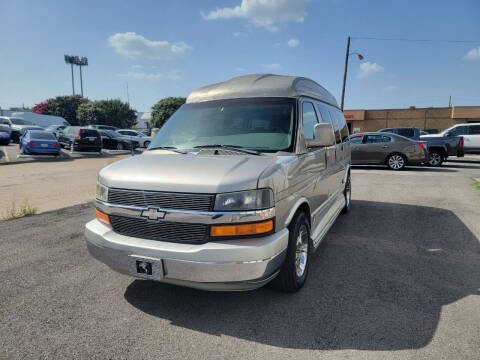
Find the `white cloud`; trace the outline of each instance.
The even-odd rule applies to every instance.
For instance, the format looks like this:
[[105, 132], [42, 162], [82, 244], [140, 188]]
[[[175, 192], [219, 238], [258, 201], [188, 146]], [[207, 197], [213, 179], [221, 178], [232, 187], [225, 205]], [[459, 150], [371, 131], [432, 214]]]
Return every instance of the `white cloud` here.
[[365, 63], [360, 64], [360, 74], [359, 72], [357, 76], [360, 80], [361, 79], [368, 77], [377, 73], [384, 72], [384, 68], [376, 63], [367, 62], [363, 62]]
[[180, 55], [192, 50], [192, 47], [182, 41], [181, 42], [171, 43], [167, 41], [155, 41], [149, 40], [142, 36], [133, 32], [128, 32], [124, 33], [116, 33], [108, 38], [109, 44], [114, 48], [116, 52], [127, 57], [134, 58], [163, 59], [170, 58], [177, 55]]
[[291, 39], [287, 41], [287, 45], [290, 47], [295, 47], [299, 45], [300, 41], [297, 39]]
[[240, 5], [230, 8], [218, 8], [207, 13], [201, 13], [204, 19], [208, 20], [238, 18], [244, 18], [258, 27], [264, 27], [272, 31], [278, 30], [277, 24], [292, 22], [303, 22], [306, 15], [305, 7], [309, 0], [242, 0]]
[[277, 63], [271, 63], [273, 64], [263, 65], [264, 68], [271, 70], [279, 70], [281, 67], [281, 65]]
[[242, 36], [242, 33], [240, 32], [234, 32], [233, 35], [234, 37], [238, 37]]
[[134, 69], [141, 69], [144, 67], [141, 65], [136, 64], [131, 66], [133, 70]]
[[471, 50], [467, 51], [469, 52], [464, 56], [464, 59], [469, 60], [480, 60], [480, 46], [476, 48], [471, 49]]

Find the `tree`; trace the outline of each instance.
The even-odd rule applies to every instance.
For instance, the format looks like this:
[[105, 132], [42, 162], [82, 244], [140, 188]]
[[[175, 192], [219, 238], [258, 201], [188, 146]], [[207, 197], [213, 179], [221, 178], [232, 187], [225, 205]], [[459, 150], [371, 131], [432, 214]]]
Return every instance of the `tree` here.
[[40, 114], [47, 115], [51, 115], [63, 117], [66, 120], [72, 125], [78, 125], [77, 118], [77, 110], [79, 105], [87, 103], [89, 99], [83, 98], [79, 95], [73, 95], [71, 96], [58, 96], [47, 100], [34, 106], [33, 112]]
[[168, 97], [159, 101], [152, 107], [151, 120], [151, 124], [152, 128], [160, 128], [173, 114], [177, 109], [185, 103], [186, 98], [182, 97]]
[[136, 124], [137, 116], [135, 110], [131, 109], [128, 103], [124, 103], [118, 99], [112, 99], [110, 100], [103, 100], [93, 101], [83, 104], [78, 107], [77, 118], [79, 125], [85, 125], [94, 124], [114, 126], [121, 128], [130, 128]]

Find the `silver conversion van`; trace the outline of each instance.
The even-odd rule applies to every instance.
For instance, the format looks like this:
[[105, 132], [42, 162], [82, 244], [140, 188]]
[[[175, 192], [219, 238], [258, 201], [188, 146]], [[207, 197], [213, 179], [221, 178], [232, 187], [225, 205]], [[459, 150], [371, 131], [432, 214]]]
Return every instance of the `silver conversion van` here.
[[119, 272], [136, 277], [207, 290], [251, 290], [270, 282], [279, 289], [292, 292], [301, 289], [307, 278], [311, 255], [317, 248], [339, 214], [349, 210], [351, 193], [350, 172], [351, 155], [347, 125], [334, 97], [315, 81], [301, 77], [255, 74], [238, 77], [198, 89], [189, 95], [186, 102], [166, 123], [143, 154], [113, 163], [100, 171], [96, 191], [95, 207], [96, 219], [86, 224], [85, 232], [88, 250], [97, 259]]

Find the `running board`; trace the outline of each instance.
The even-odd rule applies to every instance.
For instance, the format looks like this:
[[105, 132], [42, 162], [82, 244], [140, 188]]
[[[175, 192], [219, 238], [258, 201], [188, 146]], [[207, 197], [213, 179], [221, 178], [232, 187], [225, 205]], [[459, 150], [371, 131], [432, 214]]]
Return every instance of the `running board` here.
[[313, 245], [314, 250], [316, 250], [327, 233], [328, 231], [334, 223], [341, 211], [345, 207], [346, 203], [343, 191], [340, 191], [337, 195], [333, 203], [328, 211], [320, 222], [315, 230], [312, 235]]

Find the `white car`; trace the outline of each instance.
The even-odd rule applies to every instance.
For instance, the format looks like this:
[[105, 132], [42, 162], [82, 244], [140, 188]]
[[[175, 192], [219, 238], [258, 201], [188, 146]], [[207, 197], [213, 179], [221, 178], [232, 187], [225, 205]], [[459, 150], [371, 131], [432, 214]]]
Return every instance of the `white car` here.
[[118, 133], [123, 137], [129, 140], [137, 141], [138, 142], [140, 147], [142, 147], [147, 148], [150, 144], [152, 140], [152, 137], [147, 136], [144, 134], [138, 131], [131, 129], [122, 129], [115, 131]]
[[464, 144], [463, 149], [465, 154], [469, 154], [480, 153], [480, 123], [466, 123], [455, 125], [445, 130], [438, 134], [430, 135], [425, 135], [421, 138], [428, 137], [435, 137], [442, 136], [446, 137], [455, 136], [462, 136], [464, 140]]

